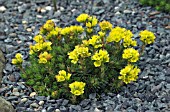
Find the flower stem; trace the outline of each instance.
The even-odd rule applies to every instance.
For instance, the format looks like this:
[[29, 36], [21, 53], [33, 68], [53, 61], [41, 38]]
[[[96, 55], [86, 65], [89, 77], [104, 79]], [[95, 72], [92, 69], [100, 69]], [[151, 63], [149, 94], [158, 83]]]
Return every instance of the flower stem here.
[[101, 78], [104, 78], [105, 72], [104, 67], [104, 63], [102, 63], [101, 66]]
[[146, 46], [146, 44], [144, 44], [141, 46], [141, 50], [139, 54], [142, 55]]

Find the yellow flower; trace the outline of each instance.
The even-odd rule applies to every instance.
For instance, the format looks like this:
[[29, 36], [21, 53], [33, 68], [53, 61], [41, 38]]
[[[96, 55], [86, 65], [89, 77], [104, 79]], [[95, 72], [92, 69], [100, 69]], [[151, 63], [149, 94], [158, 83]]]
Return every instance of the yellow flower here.
[[50, 53], [49, 55], [49, 53], [45, 51], [45, 52], [40, 54], [39, 56], [40, 60], [41, 58], [45, 58], [48, 62], [52, 57]]
[[87, 14], [83, 14], [85, 13], [81, 14], [75, 19], [79, 22], [86, 22], [87, 19], [89, 15]]
[[134, 62], [138, 61], [139, 57], [139, 52], [136, 50], [132, 48], [128, 48], [124, 50], [122, 55], [123, 59], [126, 59], [130, 62]]
[[141, 31], [139, 35], [140, 35], [140, 39], [143, 43], [148, 44], [150, 44], [154, 42], [156, 37], [155, 37], [154, 33], [151, 32], [147, 30], [143, 30], [145, 31]]
[[70, 27], [66, 27], [62, 29], [61, 32], [62, 35], [68, 35], [70, 32]]
[[101, 36], [95, 35], [94, 34], [90, 40], [89, 38], [89, 44], [93, 45], [95, 49], [96, 48], [102, 47], [102, 41], [100, 37]]
[[113, 28], [109, 34], [109, 36], [107, 38], [107, 42], [120, 42], [121, 39], [124, 38], [126, 29], [124, 28], [116, 27], [114, 28]]
[[98, 33], [100, 37], [104, 37], [106, 33], [101, 31], [99, 32]]
[[57, 82], [61, 82], [65, 81], [65, 77], [60, 75], [57, 75], [56, 78]]
[[93, 31], [93, 29], [92, 28], [88, 28], [85, 30], [89, 33], [92, 33]]
[[127, 84], [133, 81], [136, 81], [138, 77], [138, 75], [140, 71], [140, 69], [139, 69], [133, 65], [128, 64], [125, 68], [120, 71], [121, 76], [117, 77], [122, 80], [124, 81], [122, 82], [125, 82]]
[[21, 63], [23, 62], [22, 55], [19, 53], [16, 54], [14, 59], [12, 59], [12, 64], [17, 65], [23, 64]]
[[74, 81], [76, 82], [74, 82], [70, 84], [69, 85], [69, 86], [71, 90], [70, 92], [75, 95], [78, 96], [84, 93], [84, 88], [86, 84], [82, 82]]
[[101, 66], [102, 63], [109, 62], [109, 55], [107, 51], [105, 50], [99, 50], [99, 52], [97, 52], [92, 56], [92, 60], [95, 60], [94, 64], [96, 68], [97, 67]]
[[52, 31], [54, 29], [55, 25], [55, 23], [51, 20], [47, 20], [45, 24], [43, 26], [44, 29], [48, 31]]
[[92, 17], [92, 24], [91, 22], [92, 26], [92, 27], [96, 26], [98, 22], [98, 19], [96, 17]]
[[47, 59], [45, 58], [41, 58], [37, 61], [39, 61], [39, 63], [43, 63], [43, 64], [47, 63]]
[[102, 31], [111, 30], [112, 28], [112, 24], [110, 22], [103, 20], [105, 21], [100, 22], [99, 25]]
[[123, 46], [126, 47], [130, 47], [137, 46], [137, 42], [136, 41], [132, 39], [133, 34], [130, 30], [126, 30], [125, 35], [123, 41]]
[[91, 28], [92, 26], [93, 25], [89, 22], [86, 22], [86, 27]]
[[48, 50], [46, 51], [52, 50], [51, 45], [53, 44], [50, 42], [44, 42], [42, 45], [43, 50]]
[[58, 75], [55, 76], [57, 81], [58, 82], [62, 82], [66, 80], [69, 80], [71, 76], [71, 74], [70, 73], [66, 73], [66, 71], [62, 70], [60, 70]]
[[44, 40], [42, 36], [43, 35], [37, 35], [32, 39], [36, 42], [39, 43], [43, 43], [44, 41]]
[[76, 64], [79, 59], [79, 57], [86, 58], [84, 57], [88, 57], [92, 54], [87, 51], [89, 50], [88, 47], [80, 46], [75, 46], [75, 48], [72, 52], [68, 53], [69, 57], [69, 59], [72, 59], [71, 63], [72, 62], [74, 64]]

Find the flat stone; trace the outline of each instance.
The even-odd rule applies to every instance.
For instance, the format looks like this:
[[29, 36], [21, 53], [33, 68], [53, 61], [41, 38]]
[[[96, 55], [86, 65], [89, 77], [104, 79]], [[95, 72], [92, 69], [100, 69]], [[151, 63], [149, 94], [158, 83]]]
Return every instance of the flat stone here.
[[36, 108], [40, 106], [36, 103], [32, 103], [31, 105], [30, 103], [30, 106]]
[[0, 98], [0, 103], [1, 101], [0, 106], [0, 111], [3, 112], [16, 112], [13, 107], [10, 103], [10, 102], [7, 101], [1, 97]]
[[159, 11], [155, 11], [148, 14], [151, 16], [152, 16], [156, 15], [161, 13]]

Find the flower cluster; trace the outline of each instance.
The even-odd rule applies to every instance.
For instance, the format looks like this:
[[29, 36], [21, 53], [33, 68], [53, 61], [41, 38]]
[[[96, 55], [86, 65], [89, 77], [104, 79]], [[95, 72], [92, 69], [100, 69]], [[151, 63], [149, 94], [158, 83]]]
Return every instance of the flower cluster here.
[[100, 22], [99, 25], [102, 31], [111, 30], [112, 28], [112, 24], [110, 22], [103, 20], [105, 21]]
[[16, 54], [14, 59], [12, 59], [12, 64], [17, 65], [21, 65], [23, 61], [22, 56], [20, 53], [18, 53]]
[[[23, 61], [21, 54], [17, 53], [14, 59], [12, 59], [12, 63], [16, 65], [20, 65], [19, 67], [22, 72], [21, 77], [25, 79], [27, 84], [35, 90], [41, 95], [50, 96], [54, 98], [69, 98], [74, 104], [78, 100], [85, 98], [87, 98], [90, 93], [93, 92], [100, 94], [104, 92], [104, 93], [109, 91], [118, 90], [123, 84], [127, 84], [137, 80], [140, 70], [137, 66], [137, 62], [147, 44], [153, 43], [156, 37], [152, 32], [145, 30], [139, 33], [140, 39], [143, 43], [140, 47], [139, 52], [132, 47], [137, 46], [137, 42], [133, 37], [133, 33], [129, 30], [119, 27], [113, 27], [111, 23], [107, 21], [103, 21], [98, 23], [98, 19], [96, 17], [85, 14], [81, 14], [75, 19], [79, 22], [84, 24], [81, 26], [75, 25], [62, 28], [55, 25], [55, 24], [52, 20], [48, 20], [40, 29], [39, 34], [34, 37], [35, 44], [30, 45], [29, 58], [30, 62], [30, 66], [27, 66], [25, 72], [21, 65]], [[73, 94], [68, 94], [71, 92]]]
[[49, 55], [49, 53], [45, 51], [46, 52], [41, 53], [39, 56], [39, 63], [44, 63], [44, 64], [48, 62], [46, 61], [49, 61], [52, 57], [50, 53]]
[[125, 82], [127, 84], [133, 81], [136, 81], [138, 77], [138, 75], [140, 71], [140, 69], [139, 69], [133, 65], [130, 64], [128, 65], [123, 69], [120, 71], [121, 76], [117, 77], [122, 80], [124, 81], [122, 82]]
[[140, 39], [143, 43], [148, 44], [149, 44], [153, 43], [156, 37], [155, 36], [153, 33], [147, 30], [143, 30], [145, 31], [141, 31], [139, 35], [140, 35]]
[[71, 63], [72, 62], [74, 64], [76, 64], [78, 61], [80, 57], [84, 58], [87, 57], [88, 57], [92, 54], [88, 52], [90, 51], [89, 50], [88, 47], [79, 46], [75, 46], [75, 49], [71, 52], [68, 53], [69, 57], [69, 59], [72, 59]]
[[86, 27], [87, 27], [86, 31], [89, 33], [92, 33], [93, 31], [93, 27], [97, 25], [98, 21], [96, 17], [94, 15], [93, 17], [86, 14], [83, 14], [79, 15], [76, 19], [78, 22], [85, 23]]
[[71, 74], [70, 73], [66, 73], [66, 71], [64, 70], [60, 70], [58, 75], [55, 76], [57, 81], [58, 82], [62, 82], [66, 80], [69, 80], [71, 76]]
[[109, 33], [108, 39], [107, 37], [107, 42], [120, 42], [120, 41], [125, 35], [124, 36], [126, 29], [125, 28], [117, 27], [114, 28], [110, 30], [112, 31]]
[[89, 44], [92, 44], [90, 45], [94, 46], [94, 48], [98, 48], [102, 47], [102, 42], [101, 37], [97, 35], [93, 35], [91, 38], [90, 40], [89, 38], [89, 42], [88, 40]]
[[31, 55], [38, 52], [45, 51], [49, 51], [53, 49], [51, 47], [52, 43], [50, 42], [45, 42], [41, 43], [37, 43], [34, 45], [30, 45], [30, 50], [29, 54]]
[[126, 59], [130, 62], [137, 62], [139, 58], [139, 54], [138, 51], [133, 48], [128, 48], [124, 50], [123, 55], [122, 54], [123, 59]]
[[48, 32], [53, 30], [55, 26], [55, 24], [52, 20], [48, 20], [40, 29], [40, 34], [46, 34]]
[[69, 85], [69, 86], [71, 90], [70, 92], [75, 95], [78, 96], [84, 93], [84, 88], [86, 84], [82, 82], [74, 81], [76, 82], [74, 82], [70, 84]]
[[71, 35], [72, 36], [76, 34], [80, 34], [85, 30], [81, 27], [83, 26], [72, 26], [64, 28], [61, 30], [61, 34], [64, 35]]
[[107, 51], [105, 50], [99, 50], [99, 52], [97, 52], [92, 56], [92, 60], [95, 60], [94, 64], [96, 68], [97, 67], [101, 66], [102, 63], [109, 62], [109, 55]]

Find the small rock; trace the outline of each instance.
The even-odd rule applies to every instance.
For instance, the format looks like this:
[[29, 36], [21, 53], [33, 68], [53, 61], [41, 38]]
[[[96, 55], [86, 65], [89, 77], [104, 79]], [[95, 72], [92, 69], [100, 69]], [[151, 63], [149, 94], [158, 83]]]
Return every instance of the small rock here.
[[18, 96], [21, 94], [18, 92], [13, 92], [13, 95]]
[[22, 24], [27, 24], [28, 22], [24, 20], [23, 19]]
[[61, 11], [59, 10], [54, 13], [54, 17], [57, 17], [61, 15]]
[[116, 12], [115, 15], [120, 15], [121, 13], [120, 12]]
[[50, 11], [51, 9], [52, 11], [52, 7], [50, 6], [46, 6], [45, 9]]
[[22, 97], [21, 102], [25, 102], [29, 99], [26, 98], [23, 98]]
[[60, 111], [65, 112], [67, 111], [66, 107], [62, 106], [60, 106]]
[[156, 15], [161, 13], [159, 11], [155, 11], [148, 14], [151, 16], [152, 16]]
[[118, 7], [116, 7], [114, 8], [115, 12], [119, 11], [120, 8]]
[[12, 37], [16, 37], [18, 35], [15, 33], [10, 33], [9, 36]]
[[43, 7], [40, 11], [42, 13], [46, 13], [46, 11]]
[[62, 112], [58, 109], [56, 109], [55, 112]]
[[32, 92], [30, 95], [30, 97], [34, 97], [36, 94], [36, 92]]
[[103, 112], [97, 108], [96, 109], [95, 107], [94, 112]]
[[18, 92], [18, 88], [13, 88], [12, 92]]
[[30, 106], [36, 108], [40, 106], [36, 103], [32, 103], [31, 105], [30, 103]]
[[170, 25], [169, 25], [164, 28], [166, 29], [170, 29]]
[[106, 10], [102, 9], [96, 12], [95, 13], [95, 14], [99, 15], [105, 12], [105, 11]]
[[63, 106], [67, 105], [69, 101], [70, 100], [66, 100], [64, 99], [62, 103]]
[[36, 17], [40, 19], [44, 17], [40, 15], [36, 15]]
[[32, 32], [32, 29], [30, 28], [25, 29], [29, 32]]
[[38, 104], [42, 106], [44, 103], [44, 101], [40, 101]]
[[64, 7], [60, 7], [60, 11], [64, 11], [65, 10]]
[[47, 112], [46, 109], [42, 109], [42, 111], [40, 112]]
[[0, 6], [0, 12], [2, 12], [6, 11], [6, 10], [5, 6]]
[[129, 14], [133, 12], [130, 10], [125, 10], [123, 11], [125, 14]]

